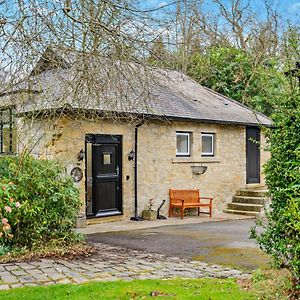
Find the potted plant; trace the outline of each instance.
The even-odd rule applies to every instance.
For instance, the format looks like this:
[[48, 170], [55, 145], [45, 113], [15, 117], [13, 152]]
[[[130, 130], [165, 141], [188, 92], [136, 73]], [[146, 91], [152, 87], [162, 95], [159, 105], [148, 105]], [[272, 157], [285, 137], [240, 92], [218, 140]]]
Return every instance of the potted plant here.
[[142, 213], [142, 217], [146, 220], [155, 220], [157, 217], [157, 211], [156, 211], [152, 209], [154, 205], [154, 199], [149, 199], [148, 204], [148, 209], [144, 210]]

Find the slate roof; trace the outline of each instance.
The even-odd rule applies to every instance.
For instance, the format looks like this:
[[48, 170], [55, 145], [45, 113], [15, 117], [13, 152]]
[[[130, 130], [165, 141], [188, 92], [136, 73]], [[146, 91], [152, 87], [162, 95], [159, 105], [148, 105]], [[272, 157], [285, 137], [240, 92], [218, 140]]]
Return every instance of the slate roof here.
[[[30, 90], [30, 95], [20, 106], [16, 102], [18, 113], [68, 108], [73, 109], [88, 110], [129, 114], [139, 114], [145, 116], [157, 118], [167, 118], [173, 120], [186, 120], [197, 122], [229, 124], [272, 126], [272, 122], [268, 117], [256, 112], [234, 100], [230, 99], [202, 86], [187, 76], [177, 71], [157, 69], [148, 67], [144, 68], [135, 64], [130, 65], [116, 62], [110, 63], [107, 59], [103, 59], [94, 70], [100, 70], [93, 74], [85, 74], [92, 77], [94, 86], [91, 90], [85, 86], [83, 80], [78, 77], [77, 71], [80, 66], [77, 61], [76, 66], [69, 61], [64, 61], [62, 67], [56, 68], [52, 66], [47, 70], [41, 61], [38, 68], [34, 69], [30, 77], [14, 88], [14, 93], [19, 91]], [[3, 97], [14, 99], [15, 95]]]

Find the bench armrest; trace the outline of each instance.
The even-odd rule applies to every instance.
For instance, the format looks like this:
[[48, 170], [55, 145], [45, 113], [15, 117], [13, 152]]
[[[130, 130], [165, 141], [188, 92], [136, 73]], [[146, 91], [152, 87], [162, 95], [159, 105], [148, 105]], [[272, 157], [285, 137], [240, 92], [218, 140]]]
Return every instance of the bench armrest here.
[[171, 203], [176, 202], [180, 202], [181, 200], [183, 206], [185, 200], [181, 199], [171, 199], [170, 203], [171, 201]]
[[209, 197], [200, 197], [199, 200], [200, 202], [201, 199], [210, 200], [210, 204], [211, 202], [212, 204], [213, 198]]

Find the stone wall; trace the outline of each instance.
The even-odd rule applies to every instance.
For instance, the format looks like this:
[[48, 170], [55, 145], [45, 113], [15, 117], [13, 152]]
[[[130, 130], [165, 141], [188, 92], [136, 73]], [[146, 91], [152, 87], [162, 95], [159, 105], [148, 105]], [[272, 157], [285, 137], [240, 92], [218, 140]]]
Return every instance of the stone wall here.
[[[150, 121], [139, 127], [138, 170], [138, 199], [140, 212], [146, 208], [150, 198], [154, 199], [155, 207], [158, 207], [163, 199], [168, 200], [168, 192], [169, 188], [186, 189], [200, 188], [202, 196], [209, 196], [214, 198], [213, 207], [215, 212], [222, 211], [226, 204], [231, 201], [233, 196], [238, 188], [246, 187], [246, 153], [245, 126], [216, 125], [186, 122], [172, 122]], [[133, 215], [134, 203], [134, 161], [128, 161], [128, 154], [134, 147], [134, 125], [122, 123], [115, 124], [108, 121], [98, 120], [74, 120], [67, 118], [54, 120], [35, 120], [31, 122], [23, 122], [19, 129], [21, 133], [19, 152], [26, 144], [36, 157], [56, 159], [66, 165], [68, 174], [74, 166], [78, 166], [85, 171], [85, 161], [78, 162], [77, 155], [84, 147], [85, 135], [89, 133], [123, 135], [123, 209], [124, 215], [115, 219], [127, 219]], [[192, 133], [191, 157], [176, 157], [176, 131], [187, 131]], [[215, 133], [216, 141], [216, 157], [201, 157], [201, 132], [208, 132]], [[82, 205], [82, 216], [85, 212], [85, 178], [77, 185], [81, 191]], [[193, 175], [191, 167], [191, 166], [204, 165], [208, 167], [206, 173], [202, 175]], [[264, 163], [268, 157], [268, 153], [261, 151], [261, 162]], [[167, 216], [168, 201], [161, 212]], [[104, 218], [98, 221], [114, 220], [114, 218]]]
[[[245, 129], [240, 126], [232, 126], [212, 125], [197, 123], [179, 122], [175, 122], [167, 126], [163, 126], [159, 123], [145, 125], [140, 128], [140, 133], [139, 176], [140, 201], [145, 204], [151, 196], [158, 201], [164, 199], [168, 199], [168, 191], [170, 188], [187, 189], [199, 188], [202, 196], [210, 197], [214, 198], [214, 210], [220, 211], [224, 208], [224, 204], [230, 201], [237, 188], [245, 186], [246, 171], [245, 140]], [[188, 131], [192, 133], [191, 157], [176, 157], [176, 131]], [[206, 132], [215, 133], [216, 142], [215, 157], [201, 157], [201, 132]], [[208, 167], [206, 173], [202, 175], [193, 175], [191, 167], [194, 165], [204, 165]]]

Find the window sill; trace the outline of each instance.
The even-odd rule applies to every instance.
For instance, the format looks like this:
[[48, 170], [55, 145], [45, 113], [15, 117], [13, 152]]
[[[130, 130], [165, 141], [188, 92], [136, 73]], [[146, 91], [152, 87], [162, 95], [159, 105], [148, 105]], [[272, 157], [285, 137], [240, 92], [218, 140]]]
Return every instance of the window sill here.
[[220, 163], [220, 160], [215, 157], [202, 157], [198, 158], [186, 157], [175, 157], [177, 158], [173, 158], [172, 161], [173, 164], [182, 163]]

